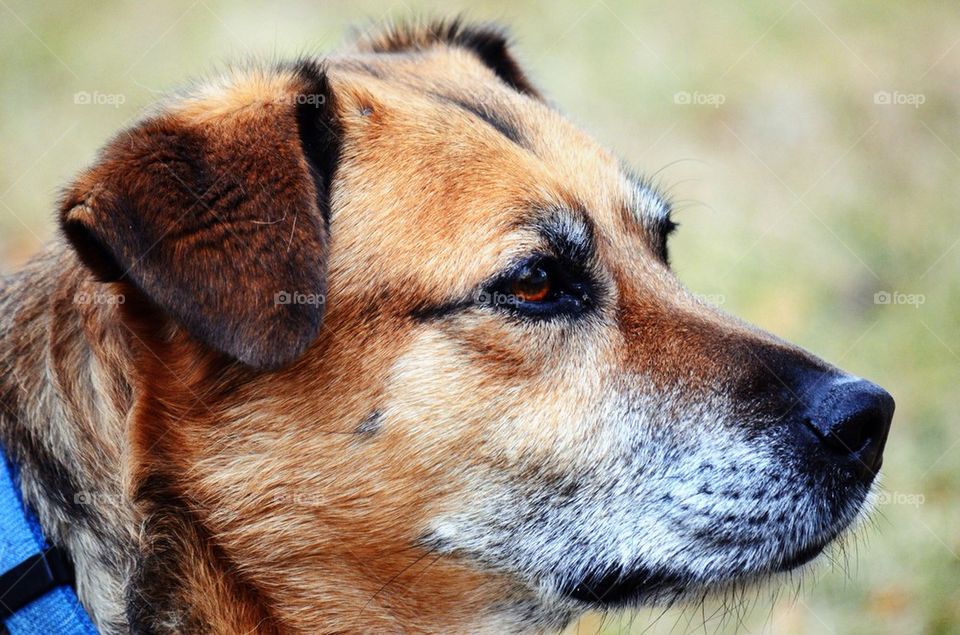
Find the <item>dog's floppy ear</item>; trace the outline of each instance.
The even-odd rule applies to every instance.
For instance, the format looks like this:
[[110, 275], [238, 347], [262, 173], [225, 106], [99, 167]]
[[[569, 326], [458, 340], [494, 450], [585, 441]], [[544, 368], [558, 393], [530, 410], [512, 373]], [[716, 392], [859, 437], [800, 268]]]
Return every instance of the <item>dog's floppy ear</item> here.
[[339, 144], [334, 99], [322, 67], [309, 61], [288, 67], [239, 71], [175, 100], [104, 147], [95, 166], [84, 173], [65, 194], [60, 211], [60, 225], [82, 260], [102, 281], [128, 281], [199, 341], [254, 368], [276, 368], [298, 357], [318, 335], [324, 310], [329, 190]]
[[523, 71], [511, 52], [509, 39], [502, 28], [488, 24], [471, 25], [458, 18], [450, 20], [440, 20], [417, 23], [399, 23], [360, 38], [357, 43], [358, 50], [379, 53], [393, 53], [425, 50], [438, 45], [455, 47], [470, 51], [475, 55], [503, 81], [518, 91], [538, 99], [543, 98]]

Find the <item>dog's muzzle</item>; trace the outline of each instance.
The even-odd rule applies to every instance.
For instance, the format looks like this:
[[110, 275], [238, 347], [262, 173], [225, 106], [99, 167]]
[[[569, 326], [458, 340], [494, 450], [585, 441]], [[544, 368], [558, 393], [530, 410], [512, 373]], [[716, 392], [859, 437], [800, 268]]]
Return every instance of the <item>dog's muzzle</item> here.
[[743, 455], [729, 449], [720, 452], [708, 448], [721, 446], [726, 439], [706, 437], [706, 458], [693, 460], [695, 468], [683, 470], [673, 464], [664, 467], [663, 490], [669, 502], [659, 509], [668, 536], [690, 542], [684, 550], [670, 544], [671, 558], [661, 558], [656, 547], [651, 547], [633, 563], [610, 562], [591, 567], [586, 574], [566, 581], [561, 593], [575, 600], [595, 606], [613, 607], [681, 597], [685, 592], [794, 569], [812, 560], [850, 525], [862, 509], [880, 466], [895, 407], [893, 397], [874, 383], [847, 374], [810, 357], [768, 349], [752, 356], [759, 362], [741, 377], [739, 397], [752, 408], [732, 419], [747, 449]]

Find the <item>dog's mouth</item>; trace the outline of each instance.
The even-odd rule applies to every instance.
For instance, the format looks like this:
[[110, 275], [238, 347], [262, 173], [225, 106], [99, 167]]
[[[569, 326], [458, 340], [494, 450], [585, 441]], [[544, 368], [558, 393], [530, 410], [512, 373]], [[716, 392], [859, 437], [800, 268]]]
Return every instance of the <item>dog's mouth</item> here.
[[807, 564], [823, 552], [829, 541], [819, 541], [795, 552], [786, 558], [785, 557], [774, 570], [774, 572], [785, 572]]
[[[639, 604], [652, 598], [667, 599], [679, 599], [693, 589], [701, 591], [712, 586], [723, 586], [723, 582], [712, 584], [705, 584], [691, 576], [666, 570], [640, 567], [625, 571], [619, 567], [612, 567], [605, 570], [589, 574], [576, 583], [562, 589], [562, 594], [573, 600], [601, 608], [615, 608]], [[819, 540], [791, 553], [786, 557], [779, 560], [766, 571], [743, 575], [745, 579], [761, 578], [765, 575], [781, 573], [800, 567], [810, 562], [823, 552], [831, 540]], [[727, 579], [727, 583], [736, 581]]]
[[686, 586], [687, 582], [682, 576], [663, 570], [640, 568], [625, 572], [619, 566], [604, 571], [587, 575], [579, 582], [563, 590], [563, 594], [572, 599], [597, 606], [614, 606], [631, 604], [643, 596], [654, 596], [666, 593], [674, 593]]

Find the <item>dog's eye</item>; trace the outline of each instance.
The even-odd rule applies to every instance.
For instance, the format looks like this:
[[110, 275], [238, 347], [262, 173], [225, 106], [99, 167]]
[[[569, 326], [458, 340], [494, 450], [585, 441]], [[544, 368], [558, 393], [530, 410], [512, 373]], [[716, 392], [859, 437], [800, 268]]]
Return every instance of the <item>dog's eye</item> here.
[[669, 265], [670, 260], [669, 255], [669, 250], [668, 246], [670, 238], [680, 225], [668, 217], [661, 222], [658, 233], [659, 241], [657, 251], [661, 260]]
[[582, 276], [563, 266], [556, 259], [546, 256], [535, 256], [521, 263], [500, 276], [479, 295], [479, 303], [499, 309], [507, 310], [528, 316], [547, 318], [555, 315], [578, 313], [592, 302], [587, 283]]
[[541, 302], [548, 298], [552, 289], [552, 279], [545, 267], [538, 263], [525, 265], [510, 283], [510, 293], [521, 302]]

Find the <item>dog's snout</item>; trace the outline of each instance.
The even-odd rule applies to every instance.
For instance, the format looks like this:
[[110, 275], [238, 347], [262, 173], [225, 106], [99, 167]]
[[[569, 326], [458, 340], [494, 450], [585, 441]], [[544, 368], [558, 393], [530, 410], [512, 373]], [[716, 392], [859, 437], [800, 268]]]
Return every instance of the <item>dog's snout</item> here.
[[854, 470], [861, 478], [870, 479], [876, 474], [882, 464], [882, 454], [892, 419], [895, 404], [891, 395], [874, 383], [860, 379], [845, 377], [826, 380], [815, 389], [811, 398], [812, 406], [804, 422], [817, 436], [823, 449], [837, 460], [849, 462]]

